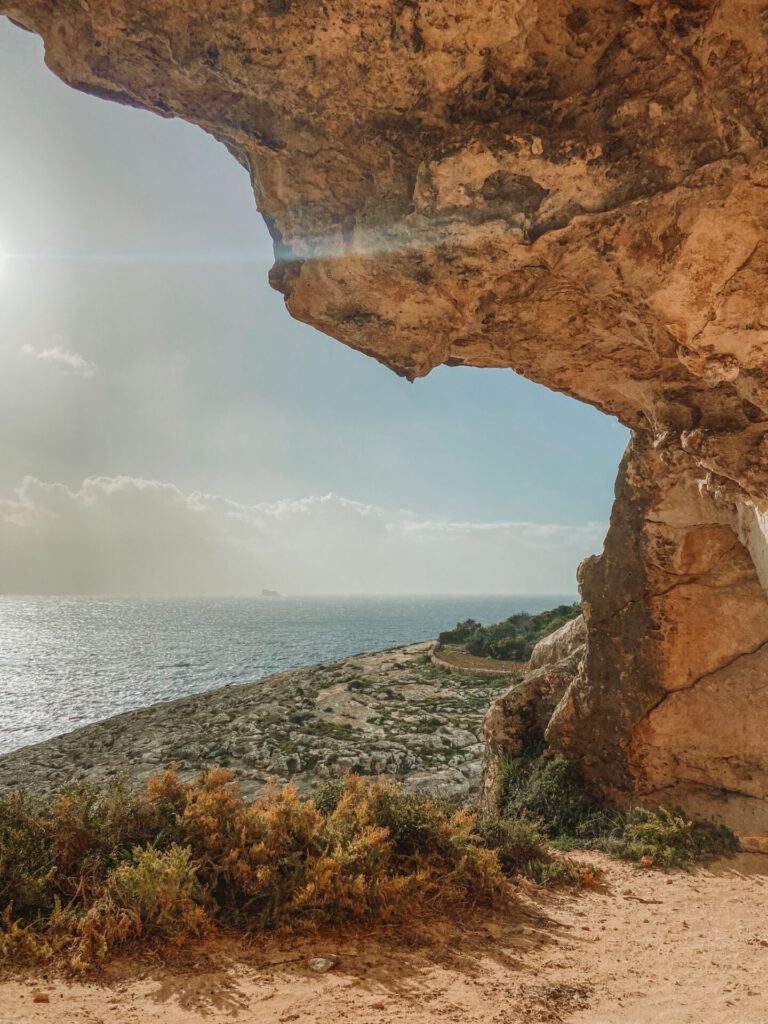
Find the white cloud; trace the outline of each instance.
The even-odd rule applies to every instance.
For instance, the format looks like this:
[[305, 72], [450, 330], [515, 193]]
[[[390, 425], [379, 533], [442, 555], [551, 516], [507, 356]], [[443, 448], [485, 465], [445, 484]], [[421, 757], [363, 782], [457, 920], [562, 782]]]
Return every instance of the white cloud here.
[[95, 365], [80, 354], [66, 350], [59, 345], [50, 348], [38, 350], [26, 343], [21, 350], [24, 354], [57, 367], [65, 372], [81, 376], [86, 379], [93, 378], [96, 369]]
[[127, 477], [87, 478], [77, 490], [27, 477], [8, 499], [0, 501], [0, 593], [142, 593], [200, 595], [257, 595], [263, 586], [287, 593], [425, 593], [574, 593], [577, 562], [601, 547], [605, 526], [597, 522], [574, 526], [517, 522], [484, 523], [433, 521], [403, 510], [392, 511], [331, 495], [249, 506], [204, 493], [185, 494], [173, 485]]

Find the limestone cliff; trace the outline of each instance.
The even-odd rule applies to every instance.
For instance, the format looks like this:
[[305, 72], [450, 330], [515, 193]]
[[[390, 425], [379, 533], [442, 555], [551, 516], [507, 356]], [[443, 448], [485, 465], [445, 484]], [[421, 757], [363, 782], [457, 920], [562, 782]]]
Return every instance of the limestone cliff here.
[[525, 679], [496, 701], [483, 724], [491, 750], [511, 757], [542, 746], [565, 753], [579, 764], [584, 775], [616, 801], [683, 807], [691, 813], [724, 821], [743, 833], [768, 829], [768, 599], [746, 545], [753, 526], [738, 503], [730, 503], [728, 489], [715, 492], [689, 455], [654, 449], [646, 435], [635, 434], [620, 468], [612, 519], [603, 554], [586, 560], [579, 569], [587, 642], [578, 619], [538, 644]]
[[[582, 570], [589, 636], [584, 675], [552, 727], [552, 738], [585, 759], [610, 791], [668, 791], [683, 774], [707, 793], [765, 794], [764, 777], [755, 767], [768, 745], [768, 721], [759, 647], [766, 637], [768, 425], [768, 41], [766, 0], [475, 0], [184, 0], [0, 0], [0, 11], [44, 37], [48, 66], [76, 88], [197, 123], [223, 141], [251, 173], [256, 199], [275, 239], [274, 283], [292, 314], [413, 378], [441, 363], [507, 367], [619, 417], [637, 433], [623, 469], [605, 555]], [[735, 727], [739, 707], [749, 708], [750, 738]], [[679, 759], [681, 745], [695, 742], [698, 753]], [[720, 735], [722, 713], [735, 724]]]
[[579, 672], [554, 713], [546, 730], [547, 743], [577, 759], [586, 773], [618, 799], [629, 790], [645, 804], [681, 805], [691, 812], [724, 820], [742, 832], [768, 829], [768, 599], [747, 546], [757, 530], [732, 485], [717, 484], [685, 453], [655, 449], [646, 435], [635, 435], [621, 465], [611, 523], [602, 557], [587, 559], [578, 570], [590, 640]]

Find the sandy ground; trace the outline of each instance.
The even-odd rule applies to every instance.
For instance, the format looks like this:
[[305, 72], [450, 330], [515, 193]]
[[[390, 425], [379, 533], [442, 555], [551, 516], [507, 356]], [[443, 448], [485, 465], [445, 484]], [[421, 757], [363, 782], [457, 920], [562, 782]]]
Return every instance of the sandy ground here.
[[[309, 1024], [413, 1024], [419, 1022], [631, 1024], [768, 1024], [768, 855], [744, 854], [690, 874], [640, 869], [593, 854], [588, 858], [602, 869], [601, 883], [581, 893], [546, 892], [523, 886], [515, 904], [506, 911], [470, 913], [461, 921], [424, 921], [407, 932], [395, 928], [371, 933], [245, 946], [223, 942], [180, 954], [172, 965], [148, 961], [117, 963], [97, 979], [73, 982], [56, 976], [30, 975], [0, 982], [0, 1022], [53, 1024], [201, 1024], [222, 1021], [253, 1024], [300, 1021]], [[319, 976], [308, 967], [308, 957], [333, 955], [339, 958], [334, 970]], [[49, 1001], [34, 1002], [36, 992]]]

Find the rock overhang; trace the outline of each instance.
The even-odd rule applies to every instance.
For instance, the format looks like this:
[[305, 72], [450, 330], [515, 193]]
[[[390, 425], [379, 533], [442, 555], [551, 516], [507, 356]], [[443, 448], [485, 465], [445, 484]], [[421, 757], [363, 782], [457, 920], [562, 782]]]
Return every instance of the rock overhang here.
[[197, 123], [225, 143], [251, 173], [257, 201], [273, 235], [277, 261], [271, 277], [294, 315], [413, 378], [441, 364], [508, 367], [678, 445], [761, 499], [754, 471], [768, 428], [768, 319], [764, 324], [768, 100], [762, 4], [490, 1], [469, 5], [462, 0], [348, 0], [330, 5], [317, 0], [197, 0], [181, 4], [35, 0], [2, 0], [0, 10], [44, 36], [48, 66], [74, 87]]

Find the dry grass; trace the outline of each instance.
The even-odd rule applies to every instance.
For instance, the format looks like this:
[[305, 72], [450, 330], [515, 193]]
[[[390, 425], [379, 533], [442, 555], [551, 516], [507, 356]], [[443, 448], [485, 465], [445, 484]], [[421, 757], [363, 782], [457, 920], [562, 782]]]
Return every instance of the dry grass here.
[[232, 772], [217, 768], [186, 785], [172, 773], [150, 780], [145, 791], [135, 793], [118, 783], [103, 791], [80, 785], [53, 806], [16, 793], [0, 801], [0, 955], [6, 963], [55, 961], [85, 971], [135, 943], [176, 944], [216, 930], [308, 932], [326, 926], [391, 922], [428, 909], [497, 902], [506, 891], [506, 876], [520, 871], [541, 879], [579, 880], [575, 870], [546, 867], [556, 864], [535, 829], [405, 794], [394, 782], [348, 776], [334, 793], [316, 801], [300, 798], [293, 786], [273, 787], [251, 803], [243, 800]]

